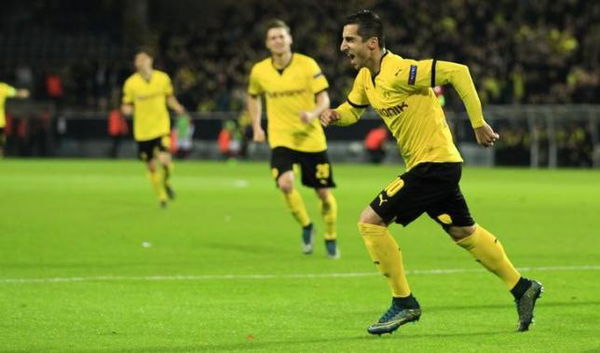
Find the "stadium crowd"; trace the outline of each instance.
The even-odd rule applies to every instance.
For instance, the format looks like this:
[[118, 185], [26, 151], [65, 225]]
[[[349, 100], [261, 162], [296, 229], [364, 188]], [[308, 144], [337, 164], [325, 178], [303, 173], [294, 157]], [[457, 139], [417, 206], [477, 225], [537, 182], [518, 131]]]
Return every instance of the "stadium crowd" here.
[[[220, 6], [213, 7], [209, 20], [197, 21], [158, 20], [150, 25], [158, 54], [157, 63], [173, 77], [178, 95], [190, 111], [223, 111], [240, 109], [250, 64], [265, 56], [261, 20], [280, 17], [291, 25], [295, 41], [294, 48], [317, 59], [330, 81], [333, 103], [343, 100], [351, 82], [350, 69], [339, 53], [340, 22], [345, 15], [360, 7], [371, 8], [377, 11], [388, 25], [387, 47], [406, 58], [435, 58], [465, 63], [470, 67], [483, 102], [491, 104], [529, 103], [595, 103], [600, 93], [600, 3], [589, 1], [561, 0], [520, 1], [504, 0], [489, 2], [470, 0], [455, 0], [438, 3], [413, 0], [405, 1], [305, 1], [301, 2], [252, 0], [241, 5], [226, 1]], [[34, 89], [34, 96], [57, 99], [70, 105], [104, 110], [109, 109], [110, 98], [118, 97], [118, 90], [131, 69], [131, 59], [124, 49], [118, 57], [96, 55], [73, 62], [65, 59], [63, 65], [40, 65], [28, 60], [0, 68], [2, 79]], [[53, 91], [57, 78], [64, 87], [64, 93]], [[114, 41], [119, 42], [122, 38], [112, 35]], [[62, 55], [69, 57], [68, 47]], [[103, 30], [94, 27], [95, 34]], [[76, 22], [82, 27], [86, 22]]]
[[[156, 49], [156, 65], [172, 77], [178, 99], [191, 112], [242, 111], [250, 66], [265, 57], [263, 23], [275, 17], [285, 20], [291, 27], [296, 51], [310, 55], [318, 61], [330, 82], [330, 95], [334, 105], [344, 101], [355, 74], [339, 50], [341, 22], [346, 15], [360, 8], [374, 9], [386, 22], [387, 48], [401, 56], [419, 59], [431, 57], [468, 64], [483, 104], [534, 104], [597, 103], [600, 96], [600, 2], [559, 0], [481, 2], [474, 0], [452, 0], [440, 3], [414, 0], [400, 1], [368, 0], [331, 1], [247, 0], [242, 7], [234, 0], [181, 1], [167, 6], [158, 1], [147, 0], [147, 17], [142, 16], [147, 36], [136, 36], [140, 27], [130, 25], [133, 9], [123, 9], [118, 1], [106, 0], [103, 5], [83, 2], [41, 0], [31, 7], [12, 2], [0, 16], [0, 45], [4, 55], [0, 57], [0, 80], [31, 90], [33, 100], [53, 102], [54, 119], [48, 119], [46, 110], [30, 120], [17, 113], [15, 122], [7, 131], [8, 135], [21, 136], [20, 141], [43, 141], [57, 123], [60, 112], [65, 110], [107, 112], [119, 106], [122, 84], [132, 71], [132, 54], [141, 38]], [[567, 128], [560, 128], [557, 134], [565, 165], [588, 165], [590, 158], [589, 128], [585, 138]], [[503, 129], [508, 141], [497, 147], [504, 149], [509, 163], [526, 164], [528, 158], [514, 158], [527, 155], [529, 140], [526, 132], [516, 129]], [[464, 109], [452, 90], [447, 90], [445, 109], [458, 112]], [[23, 154], [46, 154], [46, 143], [23, 143]]]

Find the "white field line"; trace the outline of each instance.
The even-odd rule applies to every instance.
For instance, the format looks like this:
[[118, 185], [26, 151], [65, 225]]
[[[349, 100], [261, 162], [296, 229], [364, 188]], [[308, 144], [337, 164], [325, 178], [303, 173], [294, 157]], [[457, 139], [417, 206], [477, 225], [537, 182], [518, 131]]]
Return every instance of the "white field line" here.
[[[377, 272], [350, 272], [346, 273], [332, 273], [266, 274], [233, 274], [211, 275], [160, 275], [138, 276], [114, 276], [110, 275], [94, 276], [62, 277], [32, 278], [0, 278], [0, 284], [15, 283], [48, 283], [71, 282], [112, 281], [194, 281], [225, 280], [259, 280], [282, 279], [300, 279], [323, 278], [344, 278], [367, 277], [379, 275]], [[530, 272], [535, 271], [539, 272], [600, 271], [600, 265], [582, 265], [578, 266], [558, 266], [524, 267], [518, 269], [523, 272]], [[438, 275], [455, 274], [477, 272], [483, 272], [483, 269], [431, 269], [429, 270], [416, 270], [406, 271], [410, 275]]]

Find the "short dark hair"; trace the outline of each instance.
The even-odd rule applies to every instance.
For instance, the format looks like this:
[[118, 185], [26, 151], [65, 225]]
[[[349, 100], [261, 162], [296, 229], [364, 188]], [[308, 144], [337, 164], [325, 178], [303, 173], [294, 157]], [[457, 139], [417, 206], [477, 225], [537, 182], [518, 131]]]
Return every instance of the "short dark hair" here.
[[134, 56], [136, 56], [139, 54], [143, 53], [153, 58], [155, 57], [155, 53], [154, 49], [149, 46], [140, 46], [135, 49]]
[[372, 11], [368, 10], [362, 10], [347, 17], [344, 23], [344, 27], [346, 25], [354, 24], [358, 25], [358, 34], [365, 40], [374, 37], [378, 39], [379, 44], [381, 48], [385, 48], [385, 39], [383, 27], [383, 23], [378, 15]]
[[289, 33], [291, 33], [290, 30], [289, 26], [282, 20], [278, 19], [272, 19], [265, 24], [264, 29], [264, 33], [265, 37], [266, 37], [269, 30], [273, 28], [283, 28]]

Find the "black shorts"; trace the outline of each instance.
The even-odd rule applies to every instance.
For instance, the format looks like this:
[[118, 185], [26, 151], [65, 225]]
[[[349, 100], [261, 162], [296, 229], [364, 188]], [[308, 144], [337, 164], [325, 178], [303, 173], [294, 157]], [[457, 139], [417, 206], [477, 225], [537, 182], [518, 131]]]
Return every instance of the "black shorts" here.
[[138, 157], [142, 160], [146, 162], [156, 157], [159, 152], [168, 152], [170, 147], [170, 136], [168, 135], [145, 141], [137, 141], [138, 151]]
[[284, 147], [276, 147], [272, 149], [271, 158], [271, 165], [273, 177], [277, 181], [282, 174], [293, 169], [293, 164], [299, 164], [301, 168], [302, 176], [301, 180], [303, 185], [313, 188], [331, 188], [335, 186], [332, 169], [326, 151], [316, 152], [303, 152]]
[[2, 128], [4, 127], [0, 128], [0, 148], [4, 147], [5, 143], [5, 141], [4, 128]]
[[387, 223], [395, 222], [406, 226], [425, 212], [433, 219], [444, 227], [455, 226], [470, 226], [474, 225], [465, 200], [459, 187], [462, 165], [461, 163], [428, 163], [419, 164], [409, 171], [394, 179], [370, 204], [371, 208]]

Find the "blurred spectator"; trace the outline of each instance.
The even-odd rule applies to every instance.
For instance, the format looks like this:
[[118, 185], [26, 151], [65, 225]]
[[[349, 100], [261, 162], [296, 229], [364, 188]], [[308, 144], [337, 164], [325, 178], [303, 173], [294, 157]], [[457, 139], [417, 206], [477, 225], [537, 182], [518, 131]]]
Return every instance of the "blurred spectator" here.
[[366, 137], [364, 142], [365, 150], [367, 151], [370, 162], [376, 164], [380, 164], [384, 159], [386, 154], [385, 147], [385, 142], [388, 136], [388, 128], [384, 125], [380, 125], [380, 126], [369, 131]]
[[[348, 65], [340, 64], [339, 43], [340, 21], [350, 12], [360, 8], [370, 8], [380, 14], [387, 25], [387, 47], [401, 56], [419, 59], [432, 57], [464, 63], [470, 67], [483, 100], [489, 104], [518, 103], [596, 103], [600, 87], [600, 26], [597, 19], [600, 12], [600, 1], [548, 0], [530, 1], [500, 0], [493, 2], [468, 0], [439, 3], [423, 1], [348, 0], [344, 2], [308, 0], [298, 7], [295, 1], [246, 0], [241, 7], [237, 2], [206, 0], [201, 2], [148, 2], [153, 18], [152, 28], [156, 30], [160, 67], [172, 75], [177, 93], [189, 110], [210, 111], [222, 110], [237, 111], [235, 91], [244, 88], [250, 64], [265, 55], [260, 26], [267, 19], [281, 17], [292, 26], [295, 34], [294, 50], [313, 56], [320, 63], [330, 83], [330, 95], [334, 104], [343, 101], [351, 83], [345, 72], [353, 70]], [[0, 63], [0, 72], [11, 72], [19, 82], [40, 81], [38, 70], [54, 72], [42, 85], [50, 97], [67, 100], [70, 105], [104, 109], [107, 95], [121, 84], [129, 66], [129, 54], [110, 45], [125, 46], [131, 35], [125, 26], [101, 24], [118, 24], [120, 7], [91, 5], [76, 9], [81, 13], [59, 11], [61, 6], [49, 0], [40, 0], [18, 24], [32, 28], [31, 33], [44, 33], [46, 40], [19, 31], [9, 11], [0, 14], [0, 29], [14, 47], [5, 48], [6, 53], [19, 52], [23, 46], [29, 55]], [[461, 102], [450, 94], [446, 99], [451, 109]], [[396, 14], [409, 14], [399, 24]], [[179, 21], [172, 22], [174, 12], [178, 14]], [[140, 23], [142, 29], [149, 25]]]
[[51, 131], [51, 114], [47, 111], [40, 111], [30, 118], [29, 134], [30, 134], [28, 151], [31, 156], [47, 157], [51, 155], [50, 147]]
[[58, 111], [62, 110], [62, 104], [64, 96], [64, 92], [63, 83], [62, 79], [59, 74], [52, 72], [46, 75], [45, 82], [46, 94], [55, 104]]
[[240, 141], [241, 137], [238, 129], [234, 121], [225, 121], [221, 130], [218, 136], [217, 140], [219, 151], [224, 159], [231, 159], [237, 157], [240, 150]]
[[530, 138], [526, 128], [521, 126], [514, 125], [512, 126], [503, 126], [499, 127], [498, 132], [501, 137], [494, 149], [495, 155], [495, 163], [499, 165], [525, 166], [530, 165]]
[[248, 158], [248, 149], [250, 141], [252, 141], [253, 131], [252, 132], [251, 119], [249, 113], [245, 105], [244, 108], [240, 114], [238, 118], [238, 124], [241, 137], [240, 152], [239, 154], [241, 158]]
[[108, 133], [111, 139], [111, 147], [109, 151], [109, 158], [117, 158], [122, 141], [129, 133], [129, 128], [128, 124], [121, 111], [120, 108], [114, 108], [109, 112], [108, 117]]
[[434, 92], [442, 108], [443, 107], [444, 107], [446, 103], [446, 100], [444, 94], [444, 87], [442, 86], [435, 86], [434, 88]]
[[176, 117], [175, 124], [172, 135], [172, 141], [177, 142], [174, 144], [175, 150], [171, 152], [178, 158], [182, 159], [187, 157], [191, 152], [193, 148], [193, 141], [194, 127], [193, 122], [191, 118], [188, 114], [181, 114]]
[[556, 133], [556, 138], [558, 145], [558, 166], [579, 167], [591, 167], [593, 163], [592, 160], [592, 156], [593, 148], [589, 134], [586, 130], [585, 127], [575, 123], [571, 123], [566, 126], [562, 126]]
[[30, 66], [22, 63], [16, 68], [15, 75], [17, 86], [22, 87], [29, 90], [32, 90], [34, 85], [34, 79], [33, 72]]

